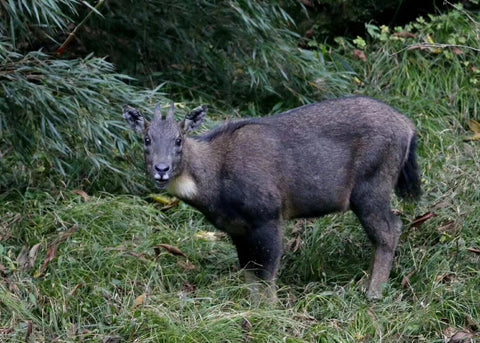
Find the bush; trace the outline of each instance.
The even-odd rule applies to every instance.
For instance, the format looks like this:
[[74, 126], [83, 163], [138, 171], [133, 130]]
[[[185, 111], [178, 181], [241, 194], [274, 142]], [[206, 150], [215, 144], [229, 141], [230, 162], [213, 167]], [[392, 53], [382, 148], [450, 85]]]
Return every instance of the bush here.
[[[8, 191], [16, 186], [27, 187], [43, 185], [48, 187], [59, 186], [59, 182], [68, 187], [109, 188], [129, 185], [125, 177], [118, 174], [121, 162], [112, 163], [113, 159], [125, 153], [127, 141], [123, 129], [123, 124], [119, 124], [122, 103], [134, 100], [145, 102], [161, 99], [157, 91], [142, 92], [126, 83], [127, 76], [115, 73], [113, 65], [104, 59], [89, 55], [83, 58], [63, 59], [39, 50], [30, 50], [37, 46], [48, 46], [56, 38], [63, 38], [71, 15], [75, 14], [78, 3], [69, 1], [47, 1], [41, 6], [36, 2], [11, 2], [1, 2], [8, 24], [0, 28], [0, 77], [2, 86], [0, 90], [0, 154], [2, 161], [0, 168], [0, 192]], [[98, 178], [104, 178], [105, 186], [94, 185]], [[50, 43], [46, 43], [46, 37], [50, 37]]]
[[94, 51], [101, 55], [107, 55], [122, 71], [141, 80], [143, 85], [151, 86], [167, 81], [168, 89], [178, 96], [207, 99], [221, 104], [225, 107], [238, 107], [245, 109], [251, 104], [267, 113], [280, 101], [290, 107], [316, 99], [344, 92], [345, 82], [343, 75], [330, 68], [331, 64], [325, 60], [323, 54], [298, 48], [299, 36], [293, 32], [295, 24], [283, 7], [297, 4], [296, 0], [264, 2], [244, 0], [225, 0], [212, 3], [190, 0], [181, 2], [169, 0], [121, 0], [107, 5], [105, 20], [91, 22], [80, 38], [85, 52]]

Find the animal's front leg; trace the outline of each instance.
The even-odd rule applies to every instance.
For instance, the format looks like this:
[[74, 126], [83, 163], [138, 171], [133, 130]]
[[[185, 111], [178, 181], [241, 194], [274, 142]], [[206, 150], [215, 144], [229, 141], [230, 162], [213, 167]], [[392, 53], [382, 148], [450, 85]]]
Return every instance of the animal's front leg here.
[[231, 237], [236, 247], [241, 268], [245, 269], [245, 274], [246, 282], [251, 285], [253, 298], [257, 300], [263, 299], [270, 300], [276, 300], [275, 278], [279, 265], [281, 256], [283, 251], [282, 240], [282, 232], [280, 223], [276, 221], [270, 221], [261, 225], [251, 229], [244, 235]]

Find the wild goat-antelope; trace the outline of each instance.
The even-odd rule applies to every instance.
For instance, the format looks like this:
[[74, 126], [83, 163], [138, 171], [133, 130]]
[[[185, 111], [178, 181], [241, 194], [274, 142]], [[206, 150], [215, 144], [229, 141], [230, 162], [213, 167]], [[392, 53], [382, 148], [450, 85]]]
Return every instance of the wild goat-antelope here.
[[308, 105], [268, 117], [247, 119], [225, 123], [201, 136], [192, 137], [187, 134], [200, 126], [206, 117], [207, 106], [197, 107], [180, 122], [175, 121], [173, 102], [168, 113], [164, 115], [157, 104], [152, 122], [145, 120], [139, 111], [132, 107], [125, 106], [123, 115], [133, 129], [144, 134], [145, 159], [148, 172], [160, 189], [164, 189], [202, 212], [212, 224], [229, 235], [237, 250], [240, 266], [245, 269], [249, 280], [263, 280], [273, 286], [282, 253], [282, 227], [286, 219], [321, 216], [329, 213], [351, 210], [356, 214], [375, 248], [374, 259], [367, 292], [369, 298], [381, 298], [383, 286], [388, 280], [402, 225], [400, 219], [391, 212], [391, 197], [394, 190], [401, 198], [416, 199], [420, 194], [420, 180], [416, 157], [416, 129], [408, 118], [385, 103], [366, 97], [359, 96], [336, 99]]

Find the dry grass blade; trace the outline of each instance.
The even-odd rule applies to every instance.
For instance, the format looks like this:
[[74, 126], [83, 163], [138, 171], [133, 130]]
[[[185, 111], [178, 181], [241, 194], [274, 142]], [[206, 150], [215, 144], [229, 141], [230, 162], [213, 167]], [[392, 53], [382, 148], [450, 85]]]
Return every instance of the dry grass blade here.
[[28, 260], [28, 256], [29, 250], [30, 250], [28, 246], [23, 246], [20, 252], [17, 257], [16, 261], [17, 263], [17, 267], [21, 270], [27, 270], [28, 268], [29, 263]]
[[85, 285], [82, 283], [78, 283], [68, 294], [69, 296], [73, 296], [77, 291], [79, 289], [83, 287]]
[[460, 331], [456, 333], [447, 341], [450, 343], [462, 343], [473, 342], [473, 340], [475, 337], [476, 336], [472, 333], [468, 331]]
[[76, 224], [73, 227], [66, 232], [63, 233], [49, 246], [46, 258], [45, 259], [40, 271], [34, 275], [38, 277], [42, 276], [45, 272], [49, 263], [53, 261], [57, 255], [58, 249], [60, 245], [61, 244], [70, 238], [79, 228]]
[[467, 249], [467, 250], [475, 254], [480, 255], [480, 249], [471, 247], [470, 247], [468, 248]]
[[411, 227], [415, 227], [418, 228], [424, 223], [437, 215], [433, 212], [428, 212], [424, 214], [415, 218], [411, 225]]
[[160, 248], [164, 249], [174, 256], [181, 256], [186, 258], [187, 256], [178, 248], [174, 246], [167, 244], [159, 244], [153, 247], [157, 256], [160, 252]]
[[33, 331], [33, 325], [32, 321], [28, 320], [30, 321], [27, 321], [27, 329], [25, 339], [26, 342], [28, 342], [31, 335]]
[[90, 197], [85, 191], [81, 190], [73, 190], [72, 192], [82, 197], [85, 202], [89, 202], [90, 201]]
[[37, 243], [31, 248], [28, 254], [28, 268], [31, 269], [34, 267], [36, 259], [37, 259], [38, 251], [41, 244], [42, 243]]

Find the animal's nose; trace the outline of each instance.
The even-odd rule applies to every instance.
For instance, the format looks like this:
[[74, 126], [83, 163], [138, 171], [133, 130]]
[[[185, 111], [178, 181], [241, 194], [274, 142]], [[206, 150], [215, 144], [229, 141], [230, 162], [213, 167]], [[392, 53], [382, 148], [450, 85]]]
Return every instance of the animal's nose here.
[[164, 173], [168, 171], [170, 169], [169, 165], [168, 165], [164, 163], [158, 163], [154, 165], [155, 171], [156, 171], [160, 173]]

